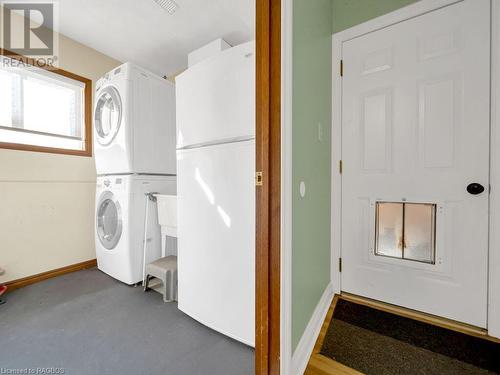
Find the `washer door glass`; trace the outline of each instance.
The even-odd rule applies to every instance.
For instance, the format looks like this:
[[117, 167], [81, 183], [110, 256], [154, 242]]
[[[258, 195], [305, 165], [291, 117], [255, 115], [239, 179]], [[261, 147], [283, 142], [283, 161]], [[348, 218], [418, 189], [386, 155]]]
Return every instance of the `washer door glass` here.
[[119, 203], [111, 197], [103, 200], [100, 204], [97, 211], [97, 234], [102, 245], [109, 250], [113, 249], [117, 244], [120, 239], [122, 231], [122, 226], [121, 209]]
[[116, 88], [110, 86], [103, 88], [96, 102], [94, 117], [94, 123], [97, 141], [102, 145], [107, 145], [113, 141], [120, 127], [122, 116], [122, 106], [120, 96]]

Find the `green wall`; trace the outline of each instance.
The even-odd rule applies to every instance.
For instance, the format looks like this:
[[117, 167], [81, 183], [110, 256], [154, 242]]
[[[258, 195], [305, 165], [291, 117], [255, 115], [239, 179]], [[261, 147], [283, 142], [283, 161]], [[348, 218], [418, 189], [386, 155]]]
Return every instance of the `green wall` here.
[[[331, 40], [332, 0], [294, 0], [293, 7], [293, 160], [292, 179], [293, 183], [292, 254], [292, 348], [295, 349], [330, 278], [330, 159], [331, 143], [330, 139], [331, 117]], [[300, 180], [306, 183], [306, 194], [304, 198], [300, 198], [299, 189]], [[322, 142], [318, 138], [318, 123], [322, 128]]]
[[[292, 349], [295, 350], [319, 300], [330, 280], [330, 219], [331, 131], [331, 34], [384, 14], [411, 3], [416, 0], [293, 0], [293, 162], [292, 241]], [[299, 193], [299, 185], [302, 180], [306, 185], [306, 195], [303, 199]], [[318, 123], [322, 128], [322, 140], [318, 140]]]
[[335, 33], [384, 14], [388, 13], [397, 9], [415, 2], [417, 0], [332, 0], [333, 4], [333, 9], [332, 32]]

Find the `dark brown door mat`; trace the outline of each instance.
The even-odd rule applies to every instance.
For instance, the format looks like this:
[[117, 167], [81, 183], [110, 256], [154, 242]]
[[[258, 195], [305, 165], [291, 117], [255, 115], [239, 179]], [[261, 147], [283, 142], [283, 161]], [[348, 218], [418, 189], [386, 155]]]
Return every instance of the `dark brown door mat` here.
[[477, 374], [500, 373], [500, 344], [435, 326], [340, 299], [337, 303], [321, 349], [321, 354], [356, 370], [369, 374]]

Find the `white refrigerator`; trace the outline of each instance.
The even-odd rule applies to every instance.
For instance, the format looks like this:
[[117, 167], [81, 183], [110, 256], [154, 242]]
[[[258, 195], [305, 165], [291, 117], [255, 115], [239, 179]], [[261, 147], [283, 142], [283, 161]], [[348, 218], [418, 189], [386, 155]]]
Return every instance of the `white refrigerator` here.
[[255, 65], [254, 42], [249, 42], [218, 53], [191, 67], [176, 78], [178, 233], [178, 308], [205, 325], [230, 337], [251, 346], [255, 343], [255, 184]]

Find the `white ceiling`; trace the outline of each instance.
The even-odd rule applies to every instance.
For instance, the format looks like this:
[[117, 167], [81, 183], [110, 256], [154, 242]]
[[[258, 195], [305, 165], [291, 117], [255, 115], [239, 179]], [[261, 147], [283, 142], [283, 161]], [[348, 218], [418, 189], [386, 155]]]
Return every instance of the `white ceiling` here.
[[60, 33], [122, 62], [132, 61], [160, 75], [170, 75], [187, 67], [187, 53], [221, 37], [230, 44], [234, 45], [254, 39], [255, 0], [175, 0], [179, 7], [172, 16], [152, 0], [59, 0], [59, 29]]

